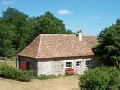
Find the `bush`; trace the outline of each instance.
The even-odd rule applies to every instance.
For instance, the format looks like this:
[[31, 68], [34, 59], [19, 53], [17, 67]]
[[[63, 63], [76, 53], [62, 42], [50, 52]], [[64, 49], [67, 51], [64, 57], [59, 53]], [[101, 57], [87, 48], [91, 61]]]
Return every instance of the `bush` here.
[[55, 78], [58, 76], [54, 75], [47, 75], [43, 74], [37, 77], [37, 78], [41, 80], [43, 80]]
[[31, 71], [19, 71], [17, 74], [18, 78], [17, 76], [17, 80], [21, 81], [25, 81], [26, 82], [31, 81], [31, 80], [33, 77], [33, 72]]
[[30, 81], [32, 79], [33, 75], [32, 71], [23, 71], [20, 69], [14, 68], [16, 67], [9, 66], [6, 64], [4, 64], [0, 66], [0, 76], [4, 78], [13, 79], [21, 81]]
[[81, 88], [81, 90], [120, 90], [120, 73], [118, 69], [114, 67], [98, 67], [94, 69], [91, 69], [87, 71], [82, 75], [81, 75], [79, 79], [80, 81], [79, 85]]

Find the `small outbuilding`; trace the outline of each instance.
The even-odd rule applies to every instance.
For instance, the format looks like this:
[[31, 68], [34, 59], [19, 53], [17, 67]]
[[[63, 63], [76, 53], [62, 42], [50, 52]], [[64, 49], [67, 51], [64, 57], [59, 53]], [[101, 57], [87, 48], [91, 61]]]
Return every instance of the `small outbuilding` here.
[[19, 68], [23, 70], [32, 70], [34, 71], [34, 75], [38, 76], [42, 74], [50, 75], [54, 74], [55, 75], [64, 75], [65, 73], [70, 74], [81, 74], [89, 67], [94, 67], [100, 64], [95, 58], [94, 53], [93, 55], [92, 49], [97, 43], [97, 37], [95, 36], [83, 36], [81, 32], [82, 31], [79, 31], [77, 36], [73, 34], [41, 34], [34, 39], [27, 47], [18, 54], [16, 62], [17, 64], [17, 68]]

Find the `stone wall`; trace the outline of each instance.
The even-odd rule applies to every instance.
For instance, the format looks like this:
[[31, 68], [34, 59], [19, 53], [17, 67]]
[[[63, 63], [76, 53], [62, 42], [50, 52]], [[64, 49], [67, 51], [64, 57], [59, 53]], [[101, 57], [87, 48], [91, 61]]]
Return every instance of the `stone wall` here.
[[[49, 60], [37, 60], [30, 58], [22, 57], [18, 57], [18, 68], [20, 68], [20, 63], [23, 61], [27, 61], [29, 62], [29, 66], [30, 70], [33, 70], [34, 71], [34, 75], [38, 76], [42, 74], [50, 75], [54, 74], [55, 75], [60, 75], [58, 74], [64, 75], [65, 73], [65, 69], [67, 68], [66, 66], [66, 62], [72, 62], [72, 67], [70, 68], [73, 68], [76, 74], [83, 74], [85, 70], [86, 70], [90, 67], [94, 67], [100, 65], [101, 63], [97, 60], [89, 58], [81, 58], [73, 59], [69, 59], [63, 60], [65, 59], [61, 60], [63, 59], [59, 60], [51, 60], [53, 59]], [[90, 65], [88, 66], [86, 65], [86, 61], [90, 61]], [[79, 62], [80, 60], [80, 66], [76, 66], [76, 62]]]
[[51, 75], [51, 74], [58, 75], [63, 73], [63, 61], [61, 60], [54, 60], [56, 61], [52, 60], [46, 61], [45, 60], [43, 61], [38, 62], [38, 75], [42, 74]]
[[[91, 60], [91, 58], [85, 58], [81, 59], [83, 58], [79, 59], [69, 60], [64, 60], [64, 71], [66, 68], [66, 62], [72, 62], [72, 69], [74, 69], [74, 72], [77, 74], [83, 74], [86, 69], [87, 71], [88, 67], [86, 64], [86, 60], [87, 61]], [[76, 66], [76, 62], [81, 62], [80, 65], [81, 66]], [[91, 66], [91, 65], [90, 64], [90, 66]]]
[[[38, 64], [38, 75], [42, 74], [51, 75], [51, 74], [58, 75], [60, 74], [63, 75], [65, 74], [65, 70], [67, 67], [66, 66], [66, 62], [72, 62], [72, 67], [75, 71], [76, 74], [83, 74], [85, 70], [86, 70], [90, 67], [92, 67], [97, 66], [98, 62], [97, 60], [97, 64], [95, 60], [96, 59], [86, 58], [82, 58], [80, 59], [75, 59], [61, 60], [49, 60], [39, 61]], [[80, 61], [81, 62], [79, 67], [76, 66], [76, 62], [77, 62]], [[88, 66], [86, 65], [86, 61], [90, 61], [90, 65]], [[94, 63], [91, 63], [92, 62]]]
[[29, 70], [32, 70], [33, 71], [35, 76], [37, 75], [37, 60], [30, 58], [24, 57], [20, 57], [19, 55], [18, 60], [17, 65], [18, 63], [17, 67], [20, 68], [21, 68], [20, 65], [22, 61], [26, 61], [29, 62]]

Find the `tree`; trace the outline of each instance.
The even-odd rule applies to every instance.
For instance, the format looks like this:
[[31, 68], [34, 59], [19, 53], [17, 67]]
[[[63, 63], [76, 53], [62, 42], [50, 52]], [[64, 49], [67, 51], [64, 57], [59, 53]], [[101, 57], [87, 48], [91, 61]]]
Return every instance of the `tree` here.
[[0, 18], [0, 56], [6, 57], [10, 57], [14, 56], [16, 52], [14, 46], [12, 45], [12, 41], [15, 34], [14, 33], [12, 30], [13, 28], [9, 23], [5, 23], [5, 20], [2, 18]]
[[116, 22], [116, 24], [114, 24], [111, 26], [107, 28], [106, 28], [102, 31], [100, 33], [98, 37], [98, 44], [93, 50], [95, 54], [96, 55], [100, 58], [98, 59], [104, 60], [106, 65], [110, 65], [111, 66], [116, 65], [119, 69], [120, 57], [120, 20], [119, 18]]
[[75, 34], [71, 31], [73, 30], [67, 29], [66, 32], [66, 34]]
[[29, 19], [28, 15], [27, 15], [22, 12], [21, 12], [14, 8], [9, 8], [11, 7], [7, 8], [7, 10], [3, 12], [3, 16], [2, 16], [6, 23], [8, 23], [14, 28], [12, 29], [15, 34], [13, 38], [15, 39], [12, 40], [12, 44], [14, 45], [17, 52], [17, 53], [21, 51], [28, 43], [26, 43], [28, 39], [29, 41], [31, 31], [30, 27], [31, 28], [29, 24], [27, 23], [28, 21], [28, 17]]
[[62, 20], [60, 20], [53, 15], [52, 13], [48, 12], [45, 13], [45, 14], [38, 17], [30, 17], [26, 14], [25, 14], [14, 8], [12, 8], [8, 7], [7, 10], [2, 12], [2, 17], [0, 17], [0, 56], [7, 57], [11, 57], [18, 53], [30, 43], [34, 38], [40, 34], [65, 34], [63, 33], [69, 34], [73, 32], [70, 30], [66, 30], [65, 26]]
[[33, 26], [34, 28], [34, 33], [35, 37], [40, 34], [59, 34], [67, 32], [66, 31], [65, 25], [64, 25], [62, 20], [60, 20], [53, 15], [52, 13], [48, 12], [46, 12], [45, 15], [39, 16], [41, 17], [36, 17], [35, 21], [33, 22], [35, 22]]

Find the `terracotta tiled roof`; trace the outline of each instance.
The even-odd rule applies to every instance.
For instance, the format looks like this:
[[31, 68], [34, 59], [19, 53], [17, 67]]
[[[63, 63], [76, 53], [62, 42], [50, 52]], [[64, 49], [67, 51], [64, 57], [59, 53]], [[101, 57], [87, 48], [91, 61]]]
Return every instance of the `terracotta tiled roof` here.
[[36, 37], [33, 41], [33, 42], [29, 43], [31, 44], [29, 45], [22, 51], [17, 55], [20, 56], [24, 56], [38, 59], [43, 58], [51, 58], [62, 57], [66, 57], [83, 56], [89, 56], [94, 55], [92, 51], [92, 49], [97, 43], [97, 41], [96, 36], [83, 36], [83, 37], [82, 41], [79, 41], [78, 37], [76, 35], [64, 34], [40, 34], [40, 35]]

